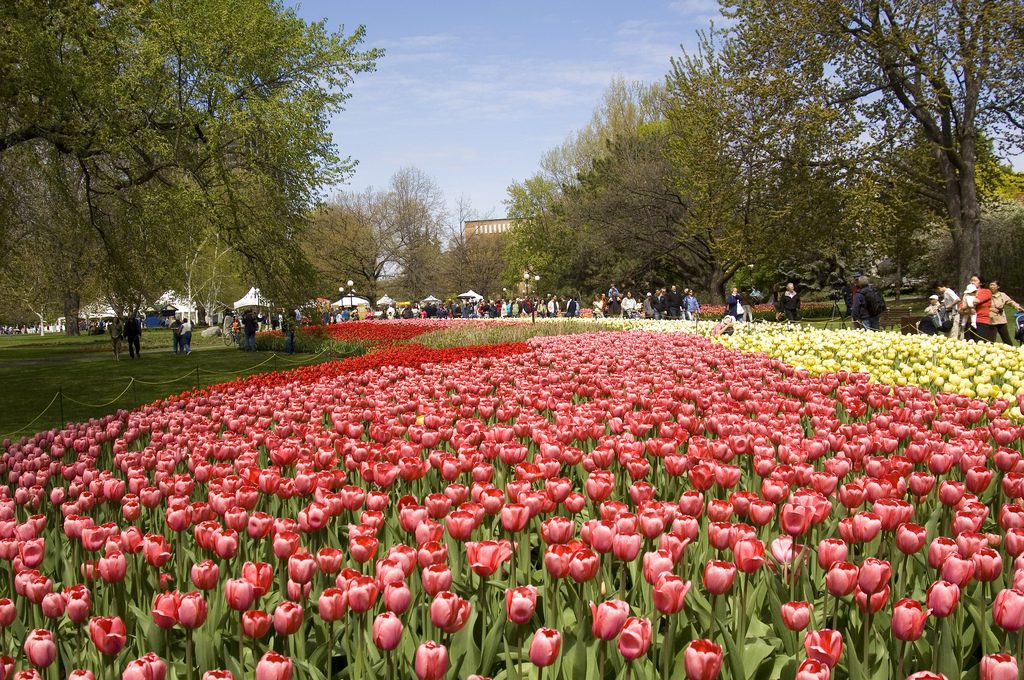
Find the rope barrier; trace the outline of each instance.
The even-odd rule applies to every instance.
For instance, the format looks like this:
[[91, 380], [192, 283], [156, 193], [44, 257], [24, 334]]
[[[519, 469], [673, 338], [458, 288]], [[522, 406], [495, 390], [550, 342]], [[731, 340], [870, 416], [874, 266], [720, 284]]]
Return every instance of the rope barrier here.
[[145, 381], [136, 378], [132, 378], [136, 383], [141, 385], [156, 386], [164, 385], [189, 379], [195, 374], [195, 370], [193, 369], [186, 374], [180, 377], [171, 379], [170, 380], [157, 382]]
[[205, 370], [198, 366], [183, 376], [164, 381], [145, 381], [130, 376], [127, 385], [118, 395], [108, 402], [96, 404], [77, 400], [67, 395], [62, 388], [55, 393], [49, 402], [39, 414], [23, 426], [0, 436], [0, 440], [8, 438], [28, 430], [48, 412], [58, 400], [66, 400], [74, 404], [88, 408], [104, 408], [112, 405], [119, 401], [134, 385], [159, 386], [192, 379], [200, 370], [204, 376], [214, 377], [225, 376], [233, 376], [250, 373], [276, 359], [281, 362], [293, 366], [308, 365], [329, 352], [325, 349], [319, 353], [305, 360], [293, 361], [283, 358], [275, 352], [258, 364], [236, 371], [222, 371], [218, 372]]
[[108, 402], [100, 404], [93, 404], [76, 400], [66, 395], [62, 397], [72, 403], [90, 408], [101, 408], [112, 405], [122, 398], [131, 387], [134, 380], [132, 377], [125, 389], [112, 400]]
[[58, 391], [40, 413], [28, 423], [24, 426], [18, 429], [1, 436], [0, 439], [5, 439], [29, 429], [33, 424], [45, 415], [61, 395], [61, 391]]

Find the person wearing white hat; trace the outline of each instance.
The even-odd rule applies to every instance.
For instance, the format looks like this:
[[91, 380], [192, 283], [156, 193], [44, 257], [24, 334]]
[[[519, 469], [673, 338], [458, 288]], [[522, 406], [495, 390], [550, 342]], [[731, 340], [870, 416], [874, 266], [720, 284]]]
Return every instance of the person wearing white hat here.
[[936, 282], [933, 287], [937, 292], [941, 299], [941, 303], [948, 323], [951, 320], [949, 331], [949, 337], [955, 339], [960, 338], [962, 327], [959, 318], [958, 310], [961, 302], [959, 295], [952, 288], [948, 287], [941, 283]]
[[962, 296], [959, 308], [962, 331], [961, 335], [966, 339], [970, 336], [972, 337], [976, 335], [976, 327], [977, 319], [976, 310], [977, 298], [976, 294], [978, 290], [976, 284], [970, 283], [966, 287]]

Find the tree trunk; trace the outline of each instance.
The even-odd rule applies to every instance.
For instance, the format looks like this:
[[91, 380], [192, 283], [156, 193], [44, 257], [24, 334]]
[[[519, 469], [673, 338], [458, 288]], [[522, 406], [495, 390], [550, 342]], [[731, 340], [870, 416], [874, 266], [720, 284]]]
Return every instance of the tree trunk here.
[[978, 199], [975, 168], [976, 156], [973, 142], [968, 135], [962, 142], [961, 158], [963, 163], [960, 169], [954, 166], [942, 149], [936, 150], [936, 156], [945, 181], [944, 191], [948, 225], [957, 255], [957, 266], [958, 284], [961, 291], [973, 275], [980, 275], [980, 205]]
[[80, 306], [80, 297], [77, 292], [71, 291], [65, 291], [63, 303], [65, 322], [65, 334], [69, 336], [80, 336], [78, 321]]
[[719, 264], [716, 263], [711, 266], [708, 283], [709, 304], [721, 305], [725, 304], [726, 296], [725, 288], [728, 281], [727, 274]]

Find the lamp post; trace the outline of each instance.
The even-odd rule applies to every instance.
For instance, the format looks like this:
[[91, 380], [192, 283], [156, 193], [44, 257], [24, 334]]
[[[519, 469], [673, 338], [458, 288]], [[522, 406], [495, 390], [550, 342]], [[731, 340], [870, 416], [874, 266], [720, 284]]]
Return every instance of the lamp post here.
[[[352, 279], [346, 281], [348, 292], [347, 290], [347, 295], [349, 299], [348, 307], [355, 307], [352, 303], [354, 292], [353, 287], [354, 283]], [[342, 294], [342, 298], [341, 300], [343, 309], [346, 305], [344, 305], [346, 293], [346, 289], [343, 285], [343, 287], [339, 287], [339, 290]]]
[[[531, 312], [531, 323], [535, 324], [536, 316], [536, 302], [530, 298], [530, 286], [531, 276], [529, 272], [525, 272], [524, 277], [527, 299], [530, 300]], [[533, 275], [532, 278], [535, 285], [539, 282], [539, 275]]]

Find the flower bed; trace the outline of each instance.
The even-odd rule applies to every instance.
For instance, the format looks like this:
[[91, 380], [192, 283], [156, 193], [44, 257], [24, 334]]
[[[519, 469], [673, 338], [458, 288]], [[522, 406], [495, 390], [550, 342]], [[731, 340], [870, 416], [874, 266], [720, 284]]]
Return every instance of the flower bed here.
[[12, 656], [0, 658], [5, 677], [16, 668], [80, 678], [123, 672], [124, 680], [192, 676], [277, 678], [518, 676], [543, 668], [545, 677], [829, 678], [900, 678], [929, 668], [949, 676], [1013, 677], [1024, 640], [1024, 474], [1022, 430], [1004, 416], [1008, 402], [871, 382], [866, 374], [846, 371], [813, 373], [758, 354], [733, 351], [695, 335], [637, 332], [541, 338], [519, 345], [427, 350], [411, 345], [277, 375], [262, 375], [21, 441], [0, 457], [7, 484], [0, 508], [1, 622]]

